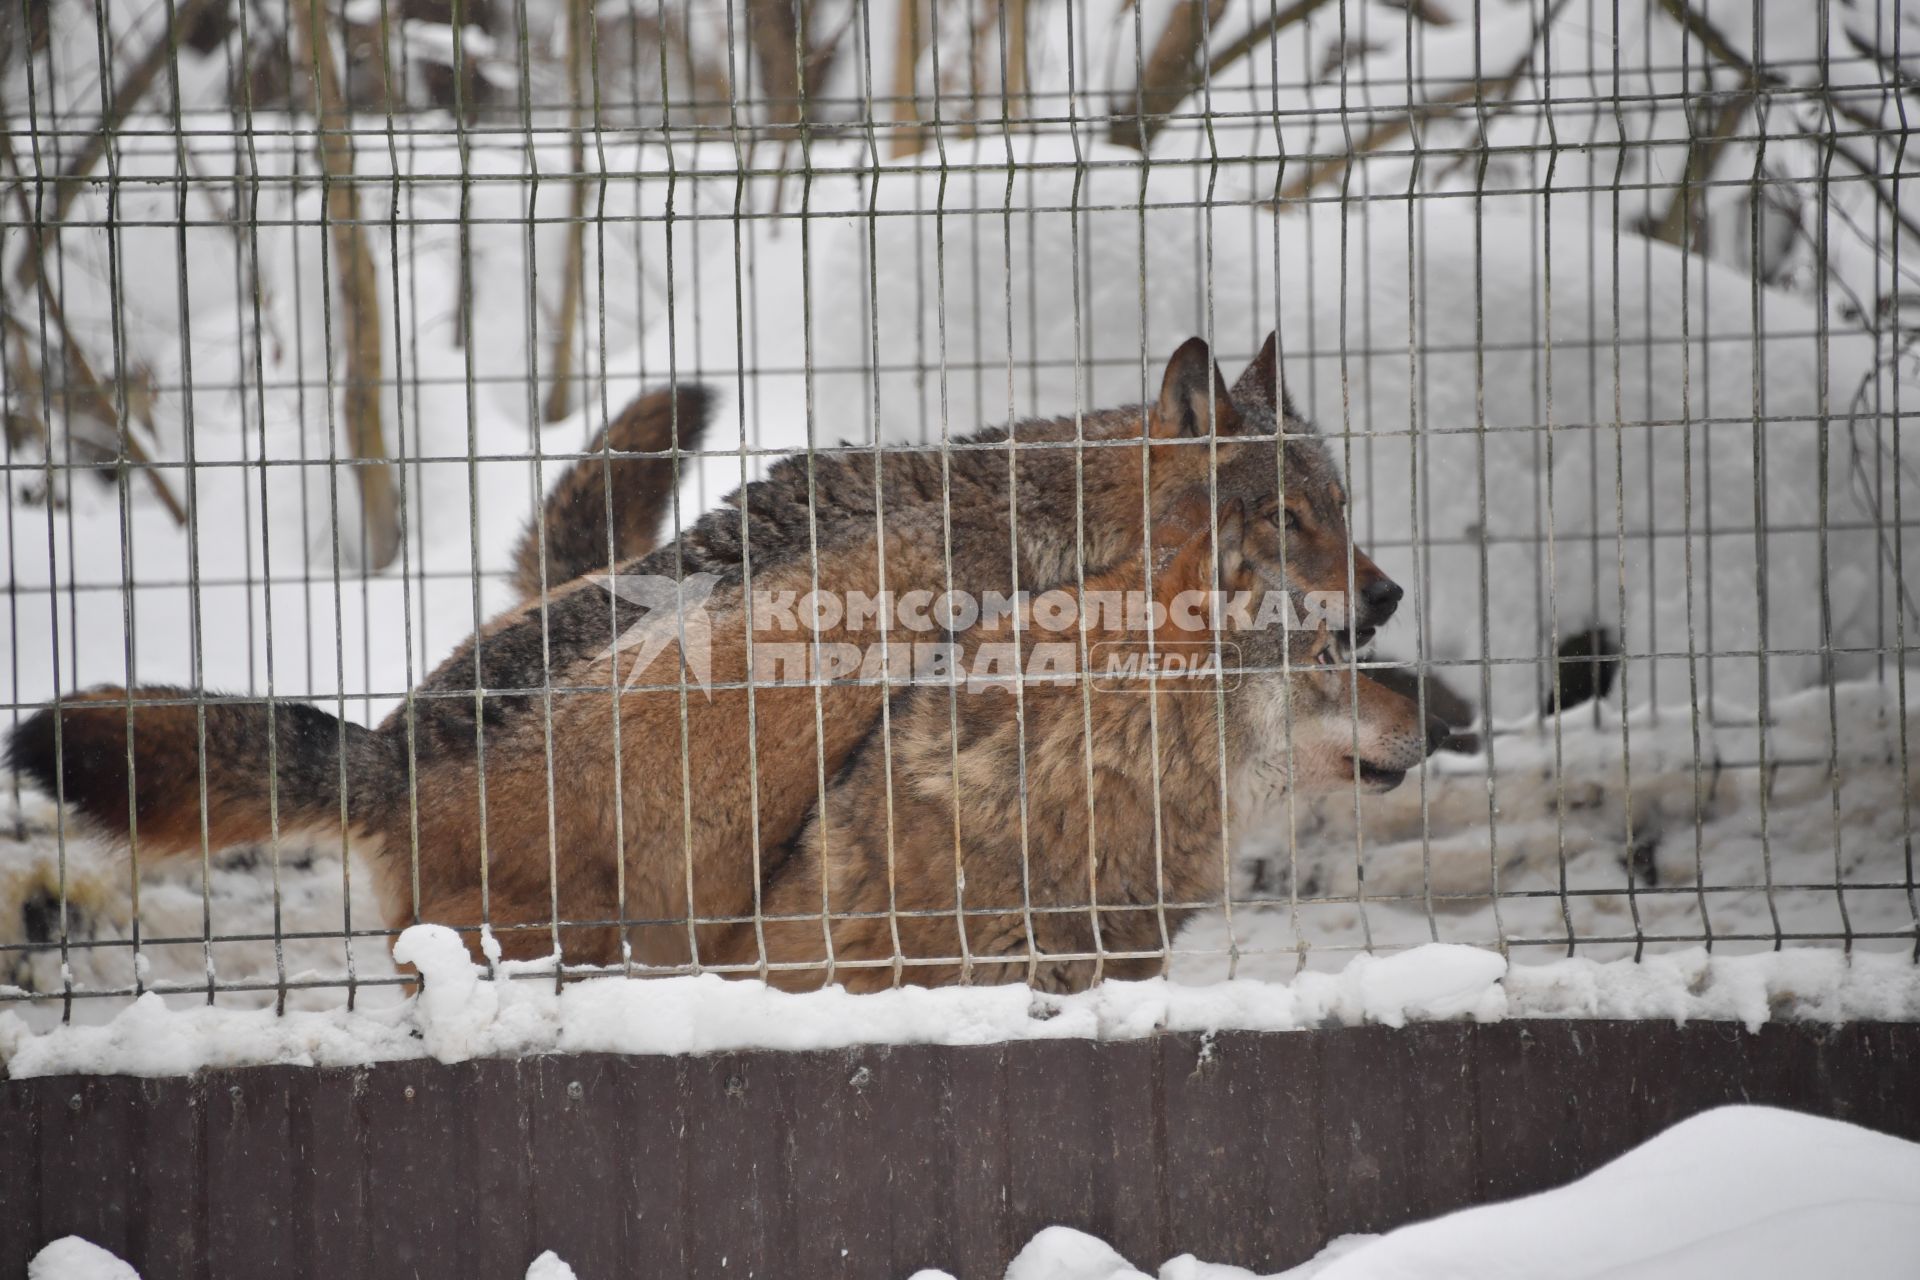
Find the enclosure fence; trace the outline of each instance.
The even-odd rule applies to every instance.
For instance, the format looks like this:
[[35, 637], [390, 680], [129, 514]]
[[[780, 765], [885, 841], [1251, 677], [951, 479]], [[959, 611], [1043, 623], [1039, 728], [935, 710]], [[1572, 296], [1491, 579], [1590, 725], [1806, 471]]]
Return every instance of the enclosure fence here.
[[[1916, 331], [1913, 13], [1895, 0], [965, 0], [705, 0], [697, 4], [441, 0], [17, 0], [0, 16], [0, 370], [5, 400], [9, 819], [0, 853], [0, 1008], [74, 1019], [145, 993], [286, 1008], [393, 1002], [413, 979], [388, 953], [410, 924], [448, 924], [491, 971], [531, 978], [717, 972], [793, 985], [1275, 977], [1439, 940], [1535, 959], [1814, 947], [1920, 954], [1908, 692], [1912, 462], [1902, 456]], [[1150, 620], [1178, 586], [1287, 600], [1281, 631], [1122, 626], [1130, 592]]]

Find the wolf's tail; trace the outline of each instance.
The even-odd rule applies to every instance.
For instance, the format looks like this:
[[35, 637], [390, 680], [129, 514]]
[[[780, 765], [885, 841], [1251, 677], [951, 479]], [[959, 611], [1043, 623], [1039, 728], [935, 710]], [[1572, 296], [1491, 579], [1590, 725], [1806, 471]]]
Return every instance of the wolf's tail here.
[[[645, 391], [602, 429], [586, 449], [587, 454], [569, 466], [547, 498], [539, 522], [528, 527], [516, 550], [514, 583], [524, 600], [542, 594], [541, 535], [545, 532], [545, 590], [644, 554], [656, 547], [661, 517], [669, 510], [678, 475], [671, 451], [697, 448], [704, 434], [713, 395], [697, 384]], [[609, 496], [612, 516], [612, 557], [609, 561]]]
[[43, 708], [16, 727], [6, 747], [6, 764], [51, 795], [59, 795], [102, 834], [136, 842], [139, 852], [163, 856], [200, 851], [203, 843], [202, 777], [205, 783], [204, 830], [209, 850], [270, 839], [276, 824], [283, 834], [341, 830], [343, 778], [347, 829], [364, 833], [395, 811], [406, 795], [405, 766], [397, 747], [382, 736], [307, 705], [210, 700], [180, 687], [144, 686], [133, 690], [105, 686], [74, 695], [58, 708]]

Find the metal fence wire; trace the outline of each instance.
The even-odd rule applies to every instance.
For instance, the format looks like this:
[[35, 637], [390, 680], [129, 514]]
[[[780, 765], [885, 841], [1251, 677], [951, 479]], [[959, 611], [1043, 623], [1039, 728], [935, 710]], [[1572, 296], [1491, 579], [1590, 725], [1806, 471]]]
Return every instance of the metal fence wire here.
[[135, 994], [291, 1008], [394, 1002], [406, 989], [389, 947], [414, 922], [451, 925], [489, 966], [558, 955], [537, 974], [724, 972], [794, 986], [1275, 976], [1440, 939], [1536, 958], [1817, 947], [1919, 952], [1910, 756], [1907, 407], [1920, 229], [1906, 190], [1920, 18], [1898, 0], [700, 0], [157, 0], [8, 0], [0, 19], [9, 807], [0, 859], [0, 1005], [36, 1019], [98, 1018]]

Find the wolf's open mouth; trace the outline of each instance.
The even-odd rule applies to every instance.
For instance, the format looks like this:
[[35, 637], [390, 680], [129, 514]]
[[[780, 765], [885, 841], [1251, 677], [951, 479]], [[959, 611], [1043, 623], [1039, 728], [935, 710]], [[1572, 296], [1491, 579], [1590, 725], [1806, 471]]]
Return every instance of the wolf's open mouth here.
[[1363, 627], [1350, 634], [1343, 631], [1339, 635], [1340, 646], [1349, 657], [1359, 654], [1371, 643], [1375, 636], [1375, 629], [1371, 627]]
[[1375, 765], [1363, 759], [1349, 757], [1357, 780], [1370, 786], [1376, 786], [1383, 790], [1389, 790], [1397, 786], [1405, 778], [1405, 771], [1386, 768]]

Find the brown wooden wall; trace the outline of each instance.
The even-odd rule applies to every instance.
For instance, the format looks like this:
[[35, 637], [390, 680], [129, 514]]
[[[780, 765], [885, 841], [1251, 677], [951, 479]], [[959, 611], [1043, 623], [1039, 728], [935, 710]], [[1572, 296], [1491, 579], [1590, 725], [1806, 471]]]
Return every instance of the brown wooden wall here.
[[906, 1277], [921, 1265], [994, 1280], [1037, 1229], [1060, 1222], [1098, 1234], [1149, 1271], [1179, 1251], [1269, 1271], [1302, 1261], [1339, 1233], [1381, 1230], [1466, 1205], [1552, 1187], [1586, 1172], [1689, 1114], [1744, 1100], [1825, 1114], [1920, 1141], [1920, 1025], [1770, 1026], [1753, 1035], [1722, 1023], [1518, 1022], [1267, 1034], [1169, 1035], [1132, 1043], [1034, 1042], [974, 1048], [907, 1047], [681, 1058], [589, 1056], [346, 1069], [258, 1068], [163, 1080], [82, 1076], [0, 1083], [0, 1277], [15, 1277], [44, 1242], [75, 1232], [130, 1260], [148, 1280], [176, 1277], [519, 1277], [541, 1249], [555, 1248], [585, 1280], [619, 1277]]

